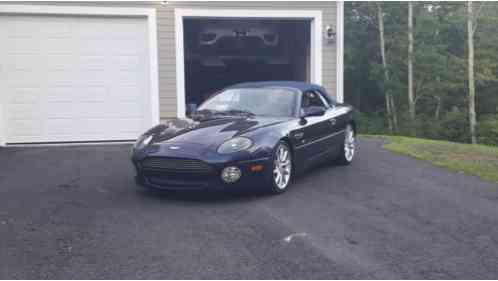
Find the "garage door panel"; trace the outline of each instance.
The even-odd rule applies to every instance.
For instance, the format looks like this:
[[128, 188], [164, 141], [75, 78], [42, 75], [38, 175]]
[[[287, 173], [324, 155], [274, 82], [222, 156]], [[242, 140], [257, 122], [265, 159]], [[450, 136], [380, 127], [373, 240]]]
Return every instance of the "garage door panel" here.
[[101, 55], [107, 53], [107, 52], [111, 46], [112, 48], [114, 40], [109, 40], [105, 38], [100, 38], [98, 39], [89, 39], [82, 41], [80, 41], [78, 47], [78, 51], [83, 55]]
[[114, 106], [110, 107], [105, 103], [80, 103], [78, 107], [78, 112], [80, 118], [91, 119], [103, 119], [110, 118], [111, 116], [110, 111]]
[[112, 91], [111, 96], [116, 99], [120, 102], [133, 102], [139, 100], [140, 100], [140, 91], [138, 86], [136, 85], [122, 85], [124, 86], [120, 86], [114, 87]]
[[75, 104], [71, 102], [51, 102], [50, 104], [43, 108], [47, 110], [44, 113], [45, 117], [46, 116], [45, 120], [56, 119], [71, 119], [77, 117], [79, 108], [80, 108], [78, 104]]
[[7, 118], [8, 122], [18, 120], [31, 120], [39, 118], [42, 118], [42, 111], [40, 107], [39, 103], [11, 103], [7, 108], [7, 116], [10, 118]]
[[74, 41], [71, 37], [63, 38], [45, 38], [41, 37], [44, 39], [40, 41], [42, 42], [38, 42], [38, 46], [47, 54], [52, 55], [70, 55], [72, 54], [74, 49], [77, 47]]
[[134, 139], [151, 125], [150, 111], [148, 43], [146, 18], [46, 16], [23, 16], [0, 16], [0, 50], [3, 54], [2, 73], [8, 79], [2, 88], [6, 91], [7, 143], [26, 142], [48, 142]]
[[6, 37], [11, 38], [21, 38], [26, 37], [31, 38], [33, 35], [33, 28], [37, 28], [37, 24], [33, 21], [31, 21], [27, 18], [22, 18], [15, 16], [4, 16], [5, 20], [2, 20], [2, 26], [6, 28], [2, 30], [5, 32]]
[[51, 53], [46, 55], [46, 61], [44, 67], [46, 67], [48, 71], [71, 71], [73, 70], [75, 65], [77, 65], [77, 62], [71, 54], [55, 54]]
[[113, 62], [114, 64], [118, 66], [118, 68], [122, 70], [135, 69], [139, 68], [140, 64], [140, 60], [139, 56], [135, 55], [125, 55], [121, 54], [117, 56]]
[[62, 39], [69, 38], [73, 36], [73, 33], [71, 28], [71, 24], [64, 24], [59, 20], [49, 20], [51, 19], [44, 21], [43, 25], [38, 27], [39, 33], [41, 36], [50, 39]]
[[88, 118], [84, 122], [80, 122], [77, 129], [83, 134], [88, 135], [92, 135], [96, 136], [105, 133], [106, 128], [110, 126], [112, 121], [107, 118]]
[[79, 101], [87, 103], [104, 103], [108, 97], [108, 95], [106, 87], [102, 86], [89, 86], [87, 87], [82, 87], [80, 91], [78, 91], [79, 94], [77, 98]]
[[119, 126], [120, 127], [124, 129], [120, 132], [123, 133], [132, 133], [140, 129], [141, 125], [141, 120], [138, 118], [135, 119], [131, 118], [127, 118], [123, 119], [115, 120], [115, 125]]
[[38, 54], [39, 50], [38, 45], [34, 44], [33, 45], [34, 38], [26, 36], [24, 37], [17, 37], [7, 36], [6, 40], [2, 40], [3, 43], [8, 51], [6, 52], [9, 54]]
[[62, 102], [67, 103], [71, 103], [75, 100], [73, 95], [74, 91], [73, 87], [69, 86], [51, 86], [53, 87], [48, 87], [47, 94], [45, 101], [48, 103], [58, 103]]
[[11, 96], [9, 102], [15, 104], [30, 104], [35, 103], [39, 101], [39, 96], [38, 94], [40, 90], [36, 87], [32, 88], [27, 87], [25, 88], [14, 88], [13, 91], [14, 95]]
[[7, 120], [7, 134], [10, 136], [16, 136], [12, 138], [15, 140], [17, 139], [17, 142], [22, 142], [23, 139], [36, 139], [32, 137], [37, 137], [36, 140], [41, 136], [42, 132], [42, 128], [29, 120]]
[[105, 69], [106, 65], [106, 57], [103, 55], [81, 55], [78, 60], [76, 64], [77, 65], [78, 65], [80, 70], [86, 71], [90, 71], [101, 70]]
[[116, 81], [120, 84], [129, 83], [139, 84], [140, 82], [139, 78], [140, 79], [138, 71], [126, 71], [118, 70], [120, 71], [116, 71], [117, 76], [115, 77]]
[[72, 136], [75, 132], [75, 126], [73, 118], [69, 115], [68, 118], [51, 118], [47, 119], [44, 125], [44, 134], [52, 136]]
[[119, 55], [133, 55], [137, 56], [140, 55], [140, 50], [137, 48], [140, 43], [141, 42], [136, 42], [138, 41], [133, 38], [129, 38], [131, 39], [117, 39], [116, 41], [120, 42], [120, 44], [119, 45], [115, 45], [113, 44], [108, 47], [114, 52]]
[[19, 71], [34, 71], [41, 70], [43, 66], [39, 65], [44, 62], [40, 59], [38, 54], [25, 54], [11, 52], [11, 53], [7, 54], [11, 59], [3, 63], [8, 70]]
[[112, 74], [116, 75], [117, 74], [112, 72], [110, 73], [106, 73], [105, 68], [101, 69], [84, 69], [83, 67], [80, 69], [74, 69], [75, 72], [79, 72], [77, 74], [83, 76], [81, 77], [85, 77], [84, 81], [74, 81], [77, 83], [84, 83], [92, 85], [99, 84], [104, 80], [108, 79], [112, 79]]
[[38, 81], [38, 84], [43, 86], [49, 90], [52, 86], [47, 84], [53, 84], [65, 86], [69, 85], [73, 85], [79, 83], [77, 78], [78, 74], [73, 68], [67, 71], [61, 70], [50, 70], [47, 68], [45, 68], [45, 71], [41, 72], [38, 77], [32, 77], [36, 75], [34, 72], [31, 78], [35, 81]]
[[139, 119], [142, 114], [142, 112], [134, 110], [133, 110], [137, 105], [133, 102], [118, 102], [120, 103], [115, 103], [115, 107], [111, 110], [110, 111], [111, 116], [115, 118], [119, 118], [126, 119], [135, 118]]

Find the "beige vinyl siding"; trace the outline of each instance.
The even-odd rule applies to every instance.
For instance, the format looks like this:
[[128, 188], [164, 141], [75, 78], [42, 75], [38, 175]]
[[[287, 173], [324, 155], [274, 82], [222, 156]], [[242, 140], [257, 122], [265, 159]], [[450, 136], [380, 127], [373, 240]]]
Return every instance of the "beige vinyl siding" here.
[[[70, 5], [97, 6], [122, 7], [139, 7], [156, 8], [157, 14], [158, 49], [159, 85], [160, 116], [163, 118], [176, 117], [176, 61], [175, 38], [175, 27], [174, 8], [180, 8], [203, 9], [243, 9], [274, 10], [317, 10], [322, 11], [322, 19], [323, 27], [329, 25], [335, 28], [336, 24], [336, 1], [320, 2], [311, 1], [291, 2], [275, 2], [271, 1], [243, 2], [168, 2], [168, 4], [163, 4], [159, 1], [157, 2], [47, 2], [4, 2], [0, 5], [5, 4]], [[335, 42], [327, 42], [327, 40], [323, 40], [322, 53], [322, 82], [324, 87], [333, 95], [335, 95], [336, 89], [336, 48]]]

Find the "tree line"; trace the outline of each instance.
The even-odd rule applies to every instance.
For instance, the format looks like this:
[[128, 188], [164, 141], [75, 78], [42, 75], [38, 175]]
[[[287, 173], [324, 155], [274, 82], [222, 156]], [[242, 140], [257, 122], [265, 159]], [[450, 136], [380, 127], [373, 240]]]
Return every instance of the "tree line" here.
[[414, 136], [463, 142], [481, 143], [498, 145], [498, 4], [491, 2], [345, 2], [345, 101], [357, 107], [362, 133], [385, 133]]

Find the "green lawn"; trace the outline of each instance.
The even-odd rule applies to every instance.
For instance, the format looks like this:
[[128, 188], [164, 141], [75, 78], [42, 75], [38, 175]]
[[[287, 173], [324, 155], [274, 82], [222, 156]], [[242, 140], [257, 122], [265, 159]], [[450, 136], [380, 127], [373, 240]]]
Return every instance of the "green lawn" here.
[[368, 138], [381, 138], [389, 141], [383, 146], [388, 150], [428, 161], [438, 166], [447, 168], [451, 170], [477, 176], [483, 179], [494, 183], [498, 183], [498, 147], [457, 143], [424, 139], [395, 136], [373, 135], [362, 135], [359, 137]]

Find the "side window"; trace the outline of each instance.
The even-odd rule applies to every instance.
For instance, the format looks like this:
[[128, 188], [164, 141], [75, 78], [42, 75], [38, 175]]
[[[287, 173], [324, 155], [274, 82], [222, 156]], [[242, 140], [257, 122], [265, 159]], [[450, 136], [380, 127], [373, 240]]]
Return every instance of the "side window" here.
[[334, 107], [335, 105], [336, 104], [334, 99], [329, 95], [324, 92], [320, 91], [317, 91], [321, 94], [320, 95], [326, 104], [330, 106], [328, 107]]
[[302, 103], [301, 107], [303, 108], [312, 107], [310, 106], [324, 107], [328, 107], [324, 102], [323, 97], [321, 97], [321, 95], [316, 93], [312, 91], [308, 92], [305, 92], [303, 95]]

